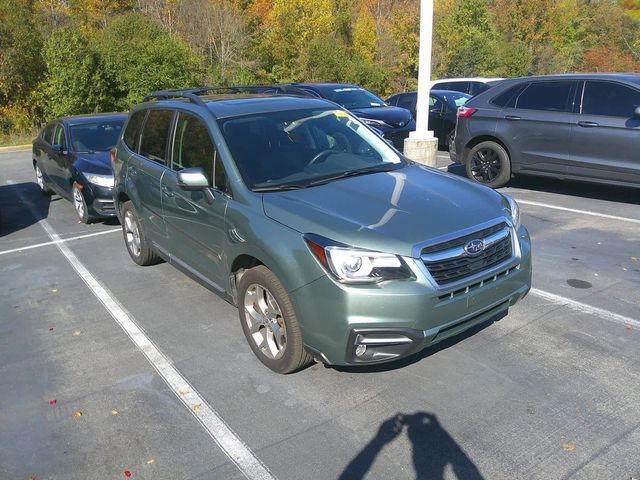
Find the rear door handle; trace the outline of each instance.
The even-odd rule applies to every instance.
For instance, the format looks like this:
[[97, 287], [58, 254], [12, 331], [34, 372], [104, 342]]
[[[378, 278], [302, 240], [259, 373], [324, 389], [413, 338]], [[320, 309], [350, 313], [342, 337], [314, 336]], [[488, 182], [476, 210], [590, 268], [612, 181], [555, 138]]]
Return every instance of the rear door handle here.
[[506, 115], [505, 118], [506, 120], [515, 121], [521, 120], [521, 118], [520, 116], [510, 115]]
[[175, 194], [172, 189], [169, 188], [165, 186], [161, 187], [161, 190], [164, 195], [168, 197], [173, 197]]
[[130, 165], [128, 172], [129, 175], [133, 176], [137, 176], [138, 172], [137, 169], [131, 166]]
[[599, 125], [599, 124], [595, 122], [585, 121], [579, 121], [578, 124], [579, 126], [587, 128], [598, 127]]

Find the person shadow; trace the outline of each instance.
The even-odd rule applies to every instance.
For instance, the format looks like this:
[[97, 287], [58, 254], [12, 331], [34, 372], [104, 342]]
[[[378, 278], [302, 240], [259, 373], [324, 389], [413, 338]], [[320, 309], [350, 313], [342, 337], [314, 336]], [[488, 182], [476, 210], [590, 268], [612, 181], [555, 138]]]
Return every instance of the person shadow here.
[[363, 480], [367, 473], [384, 446], [392, 442], [405, 430], [408, 437], [412, 444], [412, 457], [416, 480], [444, 480], [445, 467], [450, 466], [456, 476], [460, 480], [484, 480], [480, 471], [464, 451], [441, 425], [436, 416], [430, 413], [420, 411], [410, 415], [398, 414], [384, 421], [381, 425], [375, 437], [355, 456], [337, 480]]

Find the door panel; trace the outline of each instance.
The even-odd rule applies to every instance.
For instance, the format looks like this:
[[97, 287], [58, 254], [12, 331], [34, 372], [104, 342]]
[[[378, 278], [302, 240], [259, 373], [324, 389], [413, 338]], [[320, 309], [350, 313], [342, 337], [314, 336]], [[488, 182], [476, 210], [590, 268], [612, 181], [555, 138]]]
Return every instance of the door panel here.
[[640, 92], [627, 86], [610, 82], [596, 81], [586, 81], [581, 109], [572, 130], [569, 173], [581, 177], [640, 183], [640, 118], [634, 116], [635, 107], [640, 106]]
[[65, 154], [61, 154], [54, 152], [52, 148], [50, 148], [50, 167], [51, 175], [50, 177], [59, 193], [69, 198], [71, 189], [68, 177], [70, 158], [68, 150], [64, 128], [62, 124], [57, 124], [54, 131], [51, 143], [52, 145], [61, 145]]
[[575, 82], [563, 81], [532, 82], [520, 93], [512, 108], [505, 108], [498, 123], [498, 129], [511, 149], [513, 171], [526, 170], [566, 174], [572, 125], [576, 116], [571, 110], [575, 87]]

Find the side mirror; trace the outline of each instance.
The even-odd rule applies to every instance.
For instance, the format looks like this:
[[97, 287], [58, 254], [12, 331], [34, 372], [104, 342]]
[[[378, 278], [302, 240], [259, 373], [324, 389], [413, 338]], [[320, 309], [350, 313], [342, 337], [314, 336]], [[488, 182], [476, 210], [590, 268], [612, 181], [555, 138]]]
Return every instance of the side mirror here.
[[635, 108], [634, 113], [634, 117], [639, 118], [640, 118], [640, 106], [639, 106]]
[[210, 187], [209, 181], [202, 168], [196, 167], [192, 168], [186, 168], [177, 172], [177, 181], [179, 188], [185, 191], [203, 191], [206, 199], [210, 203], [214, 200], [214, 196]]
[[65, 151], [63, 145], [59, 144], [53, 144], [52, 147], [53, 152], [59, 155], [64, 155], [65, 153]]

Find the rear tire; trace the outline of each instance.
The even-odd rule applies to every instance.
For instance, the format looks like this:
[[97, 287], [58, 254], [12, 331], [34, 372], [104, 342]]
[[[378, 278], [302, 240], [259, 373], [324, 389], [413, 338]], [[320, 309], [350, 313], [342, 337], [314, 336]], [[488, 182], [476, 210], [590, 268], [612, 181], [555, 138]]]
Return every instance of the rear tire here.
[[498, 188], [507, 184], [511, 177], [511, 164], [508, 152], [499, 144], [493, 141], [486, 141], [478, 144], [471, 149], [465, 163], [466, 170], [468, 178], [473, 181], [491, 188]]
[[41, 192], [45, 195], [51, 195], [54, 193], [52, 189], [49, 188], [46, 181], [43, 173], [40, 168], [38, 164], [34, 160], [34, 170], [36, 177], [36, 182]]
[[134, 262], [141, 266], [146, 266], [155, 264], [160, 262], [161, 258], [152, 250], [145, 236], [136, 212], [131, 201], [126, 201], [122, 208], [122, 224], [123, 234], [128, 253]]
[[261, 265], [245, 272], [238, 284], [238, 303], [239, 315], [243, 331], [252, 351], [265, 366], [278, 373], [287, 374], [299, 370], [313, 361], [312, 357], [305, 351], [299, 323], [289, 297], [279, 280], [269, 269]]

